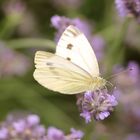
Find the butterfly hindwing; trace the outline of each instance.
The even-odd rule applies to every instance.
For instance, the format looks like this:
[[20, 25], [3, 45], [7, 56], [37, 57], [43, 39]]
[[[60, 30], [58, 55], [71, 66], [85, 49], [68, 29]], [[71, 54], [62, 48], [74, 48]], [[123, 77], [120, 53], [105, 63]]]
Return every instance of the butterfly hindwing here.
[[56, 48], [56, 55], [60, 56], [68, 60], [82, 68], [86, 71], [92, 76], [95, 77], [95, 76], [99, 76], [99, 69], [96, 57], [92, 48], [88, 41], [84, 35], [80, 30], [75, 27], [71, 25], [64, 31], [64, 32], [61, 37]]
[[86, 91], [87, 90], [88, 90], [89, 83], [91, 80], [91, 76], [85, 71], [69, 61], [61, 57], [51, 53], [40, 51], [38, 51], [35, 56], [35, 65], [36, 69], [34, 73], [34, 77], [39, 83], [45, 87], [54, 91], [55, 91], [66, 94], [74, 94]]

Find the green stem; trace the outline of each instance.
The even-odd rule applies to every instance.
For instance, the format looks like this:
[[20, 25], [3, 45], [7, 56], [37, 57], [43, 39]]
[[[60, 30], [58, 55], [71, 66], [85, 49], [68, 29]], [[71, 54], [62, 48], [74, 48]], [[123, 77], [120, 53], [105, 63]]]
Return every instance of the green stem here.
[[104, 38], [107, 42], [111, 42], [113, 40], [112, 35], [115, 31], [115, 26], [117, 25], [109, 25], [109, 26], [105, 28], [98, 32], [96, 33], [99, 35], [103, 36]]
[[129, 20], [126, 20], [122, 25], [119, 32], [116, 37], [116, 41], [115, 39], [113, 46], [112, 44], [112, 47], [109, 48], [108, 53], [106, 59], [106, 63], [109, 70], [110, 72], [113, 65], [118, 63], [119, 62], [120, 64], [120, 61], [123, 62], [124, 50], [125, 49], [123, 45], [123, 41], [127, 31], [129, 23]]
[[6, 44], [10, 47], [15, 49], [26, 48], [32, 48], [43, 47], [49, 49], [55, 49], [56, 45], [53, 41], [47, 39], [33, 38], [20, 38], [22, 39], [18, 39], [6, 41]]
[[0, 28], [1, 26], [0, 33], [0, 39], [3, 39], [11, 37], [10, 36], [16, 28], [21, 22], [22, 18], [21, 20], [22, 16], [17, 14], [18, 15], [11, 15], [7, 16], [4, 20], [3, 18], [3, 21], [0, 22]]

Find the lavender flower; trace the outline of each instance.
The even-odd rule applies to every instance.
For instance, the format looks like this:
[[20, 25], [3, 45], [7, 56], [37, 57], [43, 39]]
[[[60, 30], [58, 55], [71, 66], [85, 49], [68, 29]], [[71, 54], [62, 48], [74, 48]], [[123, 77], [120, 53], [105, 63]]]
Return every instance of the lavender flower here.
[[137, 83], [139, 79], [140, 70], [138, 64], [136, 62], [132, 61], [130, 61], [128, 65], [128, 69], [130, 69], [128, 75], [129, 73], [129, 75], [132, 79], [134, 83]]
[[0, 129], [0, 139], [4, 139], [3, 140], [7, 138], [8, 133], [8, 129], [3, 127]]
[[116, 6], [120, 15], [123, 16], [131, 15], [135, 16], [139, 21], [140, 19], [140, 0], [117, 0], [115, 1], [116, 5]]
[[25, 117], [18, 117], [13, 115], [9, 115], [6, 120], [6, 121], [1, 124], [0, 127], [0, 140], [5, 140], [10, 139], [14, 140], [18, 139], [23, 140], [32, 139], [45, 140], [46, 134], [46, 132], [45, 127], [39, 124], [39, 117], [36, 115], [33, 114], [29, 115]]
[[[139, 89], [140, 91], [139, 87], [140, 79], [140, 68], [139, 66], [136, 62], [132, 61], [131, 61], [127, 64], [129, 65], [125, 68], [120, 66], [116, 66], [114, 69], [114, 73], [124, 72], [119, 74], [118, 75], [118, 76], [114, 78], [114, 80], [117, 85], [119, 90], [120, 98], [121, 101], [126, 103], [127, 102], [130, 100], [134, 100], [137, 99], [137, 95], [139, 95]], [[123, 94], [121, 94], [121, 92], [126, 93], [125, 95]], [[131, 97], [128, 96], [133, 96]], [[132, 94], [134, 95], [131, 95]]]
[[84, 135], [84, 133], [82, 131], [74, 129], [75, 128], [71, 128], [71, 133], [70, 134], [66, 136], [66, 140], [81, 140]]
[[0, 76], [5, 76], [18, 75], [22, 75], [26, 73], [30, 67], [30, 60], [26, 56], [15, 51], [11, 49], [6, 47], [3, 43], [0, 43], [0, 68], [1, 72], [0, 70]]
[[80, 116], [83, 116], [81, 117], [85, 118], [86, 123], [89, 123], [93, 117], [96, 120], [102, 120], [109, 116], [110, 115], [110, 111], [112, 111], [114, 106], [118, 105], [117, 104], [117, 102], [114, 96], [109, 94], [108, 94], [106, 90], [100, 90], [102, 91], [97, 91], [93, 92], [89, 91], [87, 92], [83, 95], [78, 97], [77, 103], [81, 111]]
[[62, 130], [52, 127], [49, 127], [47, 131], [47, 138], [50, 140], [65, 140], [65, 135]]
[[139, 66], [136, 62], [132, 61], [131, 60], [128, 64], [127, 68], [126, 68], [119, 66], [115, 66], [113, 71], [115, 72], [113, 73], [118, 73], [123, 71], [126, 70], [128, 71], [125, 72], [120, 74], [115, 78], [115, 82], [116, 82], [119, 87], [120, 85], [120, 88], [125, 88], [129, 89], [128, 88], [127, 86], [131, 87], [135, 86], [134, 87], [138, 86], [140, 77], [139, 74], [140, 76], [140, 70]]
[[132, 133], [133, 134], [129, 134], [125, 139], [126, 140], [140, 140], [140, 135]]
[[131, 127], [131, 129], [135, 130], [134, 131], [139, 133], [140, 131], [140, 105], [139, 104], [140, 96], [138, 96], [136, 97], [139, 99], [135, 100], [135, 104], [134, 105], [133, 101], [129, 101], [128, 103], [124, 104], [124, 109], [123, 107], [124, 111], [126, 117], [127, 115], [127, 118], [124, 118], [124, 123], [125, 123]]
[[78, 130], [76, 130], [73, 128], [71, 129], [71, 133], [67, 135], [64, 135], [63, 131], [54, 127], [49, 127], [47, 131], [47, 140], [81, 140], [81, 139], [83, 136], [84, 135], [82, 131]]
[[11, 140], [9, 139], [16, 140], [32, 140], [30, 139], [39, 140], [81, 140], [83, 136], [83, 132], [79, 130], [75, 130], [74, 128], [71, 129], [71, 133], [67, 135], [65, 135], [63, 131], [54, 127], [50, 127], [47, 129], [42, 125], [40, 123], [40, 119], [37, 115], [33, 114], [28, 115], [18, 114], [11, 114], [7, 117], [6, 121], [0, 124], [0, 140]]
[[56, 16], [54, 16], [51, 18], [51, 22], [52, 26], [56, 28], [57, 30], [57, 32], [55, 38], [56, 42], [57, 42], [63, 32], [69, 25], [73, 25], [79, 28], [87, 37], [91, 36], [91, 29], [90, 24], [86, 21], [82, 20], [78, 18], [72, 19], [62, 16], [54, 15]]
[[18, 16], [16, 15], [21, 16], [23, 14], [26, 8], [22, 1], [18, 0], [13, 0], [5, 2], [3, 6], [3, 10], [5, 13], [5, 14], [9, 16], [10, 15], [14, 15]]
[[91, 44], [96, 54], [97, 59], [100, 60], [104, 57], [104, 51], [105, 45], [106, 47], [105, 41], [102, 36], [96, 35], [95, 35], [92, 37]]
[[119, 74], [118, 75], [115, 79], [114, 79], [117, 84], [119, 91], [117, 94], [119, 93], [118, 99], [119, 99], [122, 109], [121, 108], [122, 112], [118, 113], [120, 114], [124, 113], [123, 114], [121, 117], [122, 120], [120, 120], [124, 122], [122, 123], [132, 128], [130, 129], [132, 130], [139, 133], [140, 129], [140, 103], [139, 105], [140, 97], [140, 93], [139, 95], [140, 87], [140, 68], [138, 64], [136, 62], [132, 61], [130, 63], [129, 61], [127, 68], [121, 67], [119, 68], [122, 69], [118, 71], [126, 70], [128, 70], [124, 72]]

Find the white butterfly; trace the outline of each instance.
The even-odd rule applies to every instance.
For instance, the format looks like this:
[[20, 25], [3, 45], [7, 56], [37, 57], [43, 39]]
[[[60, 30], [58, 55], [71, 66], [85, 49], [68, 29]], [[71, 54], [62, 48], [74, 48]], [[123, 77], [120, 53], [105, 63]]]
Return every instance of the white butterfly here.
[[35, 66], [36, 68], [33, 76], [41, 85], [49, 89], [65, 94], [74, 94], [81, 93], [87, 91], [93, 91], [98, 90], [106, 86], [106, 80], [100, 77], [99, 73], [99, 69], [96, 57], [92, 48], [88, 41], [82, 32], [74, 26], [70, 25], [63, 33], [60, 39], [56, 48], [56, 52], [55, 54], [47, 52], [41, 51], [37, 51], [35, 55]]

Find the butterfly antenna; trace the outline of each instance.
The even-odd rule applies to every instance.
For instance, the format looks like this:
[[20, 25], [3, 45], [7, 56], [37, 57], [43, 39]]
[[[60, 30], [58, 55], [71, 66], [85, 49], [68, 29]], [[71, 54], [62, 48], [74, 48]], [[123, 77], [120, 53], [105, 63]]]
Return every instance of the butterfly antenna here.
[[109, 87], [111, 87], [111, 89], [115, 87], [114, 86], [111, 82], [107, 81], [106, 80], [106, 85]]
[[114, 93], [112, 92], [116, 89], [116, 85], [115, 87], [111, 82], [107, 81], [106, 80], [107, 85], [111, 86], [112, 87], [107, 90], [111, 93]]
[[105, 82], [112, 87], [114, 87], [114, 86], [111, 82], [107, 81]]
[[[133, 70], [133, 68], [129, 68], [127, 69], [122, 71], [118, 73], [114, 74], [109, 77], [105, 78], [107, 79], [111, 79], [121, 74], [126, 73]], [[108, 82], [108, 81], [107, 80], [107, 82]], [[111, 83], [110, 82], [110, 84], [111, 84]]]

